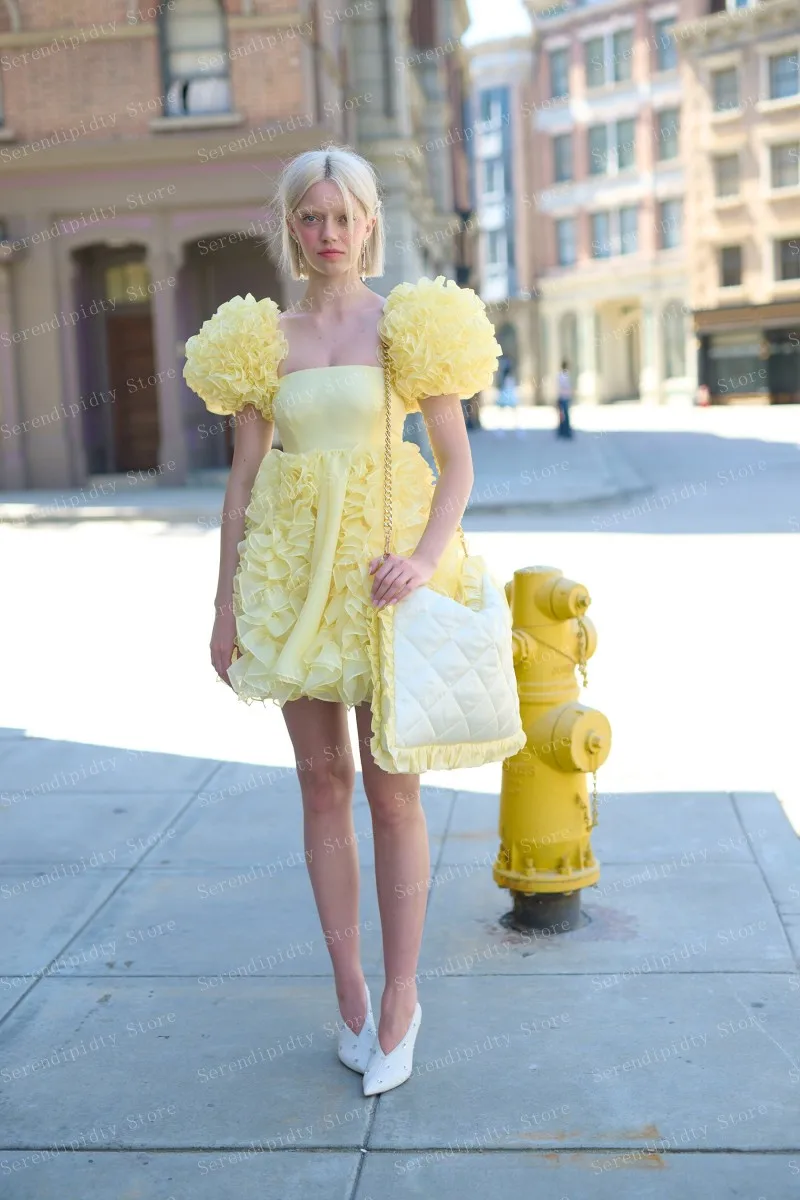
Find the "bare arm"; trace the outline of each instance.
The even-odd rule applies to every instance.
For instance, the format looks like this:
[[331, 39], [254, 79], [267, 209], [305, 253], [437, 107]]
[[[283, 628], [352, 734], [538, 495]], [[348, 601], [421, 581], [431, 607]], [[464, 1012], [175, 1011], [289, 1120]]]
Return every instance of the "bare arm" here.
[[265, 455], [271, 448], [275, 423], [265, 419], [253, 405], [245, 405], [237, 416], [235, 431], [234, 454], [225, 494], [221, 516], [219, 573], [215, 602], [216, 617], [212, 633], [211, 650], [212, 663], [220, 676], [227, 682], [226, 673], [231, 662], [236, 631], [233, 609], [233, 582], [239, 560], [238, 547], [244, 535], [245, 512], [250, 500], [255, 477]]
[[456, 393], [420, 399], [420, 404], [439, 474], [431, 501], [431, 511], [424, 531], [412, 555], [406, 558], [393, 555], [383, 564], [380, 557], [372, 560], [369, 571], [375, 575], [371, 598], [377, 607], [396, 602], [431, 578], [465, 511], [474, 480], [474, 472], [468, 434], [460, 400]]
[[429, 520], [412, 557], [430, 562], [434, 569], [456, 530], [466, 507], [474, 482], [474, 471], [468, 434], [460, 400], [456, 394], [421, 399], [420, 406], [439, 473], [432, 499]]

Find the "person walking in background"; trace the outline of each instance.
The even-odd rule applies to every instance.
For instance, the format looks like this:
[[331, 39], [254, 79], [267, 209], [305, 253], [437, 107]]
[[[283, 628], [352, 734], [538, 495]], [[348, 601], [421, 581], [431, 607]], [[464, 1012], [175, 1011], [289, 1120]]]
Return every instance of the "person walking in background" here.
[[511, 366], [506, 364], [503, 370], [501, 385], [497, 400], [498, 407], [504, 407], [512, 409], [515, 414], [508, 426], [500, 426], [497, 432], [504, 433], [506, 428], [513, 427], [518, 435], [521, 431], [516, 413], [518, 408], [518, 399], [515, 380]]
[[558, 393], [557, 400], [559, 412], [559, 423], [556, 436], [573, 437], [569, 414], [569, 409], [572, 398], [572, 386], [569, 371], [568, 362], [564, 360], [559, 371], [557, 389]]

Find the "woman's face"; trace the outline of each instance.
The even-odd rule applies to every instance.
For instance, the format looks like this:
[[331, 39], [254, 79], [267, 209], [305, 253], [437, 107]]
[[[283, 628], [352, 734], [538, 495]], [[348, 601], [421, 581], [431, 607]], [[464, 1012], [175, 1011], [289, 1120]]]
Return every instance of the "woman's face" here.
[[325, 180], [315, 184], [306, 191], [289, 219], [289, 224], [301, 246], [308, 267], [323, 275], [330, 276], [347, 273], [353, 269], [358, 270], [362, 245], [374, 226], [376, 217], [368, 218], [358, 202], [351, 197], [354, 218], [352, 230], [348, 230], [346, 210], [339, 188], [333, 181]]

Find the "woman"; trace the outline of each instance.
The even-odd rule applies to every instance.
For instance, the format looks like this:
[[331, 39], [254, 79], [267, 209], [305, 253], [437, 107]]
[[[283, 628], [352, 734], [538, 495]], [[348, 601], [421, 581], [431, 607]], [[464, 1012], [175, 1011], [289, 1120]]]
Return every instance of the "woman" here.
[[[500, 348], [479, 297], [443, 278], [398, 284], [384, 301], [363, 280], [383, 273], [385, 223], [373, 166], [346, 146], [302, 153], [285, 167], [278, 186], [280, 261], [286, 274], [309, 281], [295, 311], [281, 311], [272, 300], [238, 296], [225, 303], [186, 344], [185, 378], [212, 412], [236, 414], [235, 452], [225, 496], [211, 657], [216, 672], [246, 702], [271, 700], [281, 706], [298, 764], [307, 866], [332, 962], [340, 1011], [339, 1058], [363, 1077], [365, 1095], [384, 1091], [408, 1079], [421, 1015], [416, 983], [430, 865], [425, 815], [420, 802], [419, 775], [387, 774], [371, 755], [371, 677], [367, 646], [375, 608], [397, 603], [424, 583], [460, 601], [460, 520], [473, 484], [473, 467], [460, 399], [492, 383]], [[352, 813], [355, 766], [348, 740], [347, 710], [355, 708], [364, 785], [372, 816], [385, 974], [377, 1029], [356, 938], [343, 933], [358, 928], [359, 865]], [[391, 386], [393, 522], [396, 552], [383, 559], [383, 454], [386, 434], [381, 343], [386, 345]], [[422, 410], [439, 470], [438, 481], [416, 445], [402, 440], [404, 413]], [[271, 450], [274, 422], [279, 426], [283, 451]]]

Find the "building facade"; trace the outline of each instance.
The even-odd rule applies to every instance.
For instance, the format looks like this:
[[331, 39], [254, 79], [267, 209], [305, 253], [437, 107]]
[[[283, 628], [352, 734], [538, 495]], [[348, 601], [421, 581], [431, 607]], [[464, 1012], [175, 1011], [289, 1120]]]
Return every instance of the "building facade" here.
[[691, 0], [686, 21], [675, 31], [685, 65], [686, 109], [693, 115], [685, 130], [687, 239], [691, 304], [699, 355], [699, 383], [708, 389], [712, 403], [760, 400], [765, 403], [800, 402], [800, 7], [795, 0], [764, 0], [760, 4], [720, 9], [720, 0]]
[[232, 433], [228, 420], [213, 420], [181, 377], [185, 340], [226, 298], [249, 292], [287, 307], [301, 296], [304, 284], [280, 278], [269, 247], [276, 220], [270, 204], [281, 167], [289, 157], [330, 141], [352, 145], [375, 165], [383, 183], [387, 234], [386, 274], [371, 285], [384, 294], [398, 281], [441, 273], [473, 280], [472, 243], [456, 213], [465, 202], [467, 155], [456, 134], [462, 115], [465, 68], [459, 39], [469, 21], [465, 0], [353, 0], [335, 7], [308, 0], [293, 5], [277, 0], [172, 0], [136, 8], [122, 0], [82, 0], [69, 14], [54, 0], [25, 5], [8, 0], [0, 8], [0, 488], [72, 488], [114, 474], [178, 484], [230, 461]]
[[554, 401], [561, 362], [567, 361], [576, 399], [594, 404], [637, 398], [648, 404], [691, 403], [696, 389], [696, 359], [688, 302], [687, 259], [684, 207], [685, 165], [681, 67], [674, 31], [684, 0], [603, 0], [599, 2], [554, 4], [552, 0], [526, 0], [533, 27], [534, 62], [532, 100], [523, 110], [534, 146], [529, 191], [535, 234], [533, 240], [538, 313], [539, 401]]
[[538, 377], [534, 260], [528, 186], [533, 148], [522, 112], [530, 100], [532, 65], [530, 37], [514, 37], [477, 45], [470, 53], [472, 122], [469, 143], [472, 152], [474, 193], [471, 226], [477, 233], [477, 257], [482, 295], [503, 352], [499, 362], [500, 374], [507, 366], [516, 378], [521, 403], [535, 403]]

